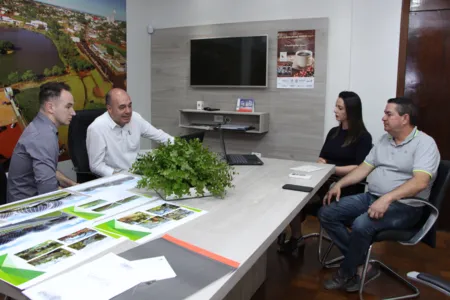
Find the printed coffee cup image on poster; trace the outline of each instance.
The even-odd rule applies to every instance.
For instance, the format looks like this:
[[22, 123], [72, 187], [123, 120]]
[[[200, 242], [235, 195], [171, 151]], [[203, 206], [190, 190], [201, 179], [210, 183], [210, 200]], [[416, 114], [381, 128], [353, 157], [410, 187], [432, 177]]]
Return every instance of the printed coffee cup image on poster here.
[[278, 46], [277, 51], [277, 88], [289, 88], [293, 89], [308, 88], [314, 88], [315, 56], [315, 30], [296, 30], [294, 31], [288, 31], [278, 32], [277, 41]]

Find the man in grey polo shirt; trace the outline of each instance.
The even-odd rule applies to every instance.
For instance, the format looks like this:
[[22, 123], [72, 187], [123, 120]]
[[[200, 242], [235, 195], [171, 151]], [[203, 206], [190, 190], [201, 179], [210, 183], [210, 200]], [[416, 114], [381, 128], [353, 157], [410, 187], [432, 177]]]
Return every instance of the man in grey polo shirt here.
[[[389, 99], [383, 115], [384, 130], [388, 133], [383, 135], [360, 166], [336, 183], [324, 198], [324, 205], [320, 210], [318, 215], [322, 226], [342, 252], [345, 258], [337, 272], [324, 285], [326, 289], [344, 289], [349, 292], [358, 291], [360, 286], [362, 267], [367, 252], [374, 236], [377, 232], [389, 229], [406, 229], [412, 227], [420, 220], [423, 207], [407, 200], [408, 197], [419, 197], [427, 200], [436, 175], [440, 160], [440, 155], [434, 139], [423, 132], [418, 130], [416, 126], [417, 118], [417, 109], [411, 100], [406, 98]], [[340, 199], [341, 188], [358, 183], [367, 177], [368, 189], [367, 193], [344, 197]], [[380, 272], [375, 266], [369, 265], [366, 282], [374, 279], [379, 276]], [[333, 197], [337, 198], [335, 202], [329, 202]], [[351, 232], [347, 231], [347, 226], [351, 227]]]
[[74, 103], [73, 97], [70, 91], [70, 87], [63, 83], [52, 82], [41, 85], [39, 95], [40, 111], [30, 124], [25, 129], [16, 145], [11, 159], [8, 176], [7, 191], [7, 202], [12, 202], [53, 191], [57, 190], [59, 186], [71, 186], [77, 184], [57, 170], [58, 156], [59, 156], [58, 133], [57, 128], [61, 125], [68, 125], [75, 114], [73, 107]]

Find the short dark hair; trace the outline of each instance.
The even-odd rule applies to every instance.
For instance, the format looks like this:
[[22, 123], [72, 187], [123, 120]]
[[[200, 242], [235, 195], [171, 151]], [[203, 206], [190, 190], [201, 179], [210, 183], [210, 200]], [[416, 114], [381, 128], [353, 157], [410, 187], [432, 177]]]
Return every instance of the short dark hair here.
[[69, 92], [71, 91], [70, 86], [62, 82], [49, 82], [40, 86], [39, 97], [39, 102], [40, 106], [42, 106], [47, 102], [55, 98], [59, 98], [61, 94], [62, 91], [65, 90]]
[[418, 125], [417, 124], [418, 116], [418, 109], [417, 107], [411, 99], [406, 97], [399, 97], [395, 98], [392, 98], [387, 101], [387, 103], [390, 103], [398, 105], [397, 106], [396, 110], [400, 116], [407, 114], [409, 115], [410, 124], [414, 126]]

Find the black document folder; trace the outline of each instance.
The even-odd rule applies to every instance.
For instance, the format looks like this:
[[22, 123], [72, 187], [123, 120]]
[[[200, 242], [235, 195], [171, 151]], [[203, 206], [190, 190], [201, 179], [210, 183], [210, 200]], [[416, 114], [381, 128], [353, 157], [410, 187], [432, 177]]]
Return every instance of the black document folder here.
[[239, 264], [235, 262], [179, 240], [167, 235], [163, 237], [129, 250], [119, 255], [120, 256], [130, 261], [160, 256], [165, 256], [167, 260], [175, 272], [177, 277], [158, 281], [148, 284], [142, 283], [135, 287], [113, 298], [115, 300], [125, 300], [132, 299], [141, 300], [155, 299], [174, 300], [183, 299], [188, 297], [207, 286], [218, 279], [232, 272], [237, 268]]

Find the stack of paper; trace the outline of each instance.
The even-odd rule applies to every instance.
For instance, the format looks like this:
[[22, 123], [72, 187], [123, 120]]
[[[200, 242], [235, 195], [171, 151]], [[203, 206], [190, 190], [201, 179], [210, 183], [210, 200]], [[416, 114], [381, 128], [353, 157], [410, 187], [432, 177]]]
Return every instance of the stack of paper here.
[[51, 279], [28, 289], [22, 292], [28, 297], [33, 300], [51, 300], [110, 299], [136, 286], [141, 283], [150, 283], [159, 280], [175, 277], [176, 275], [164, 256], [134, 261], [129, 261], [114, 254], [110, 253], [90, 263], [84, 265], [76, 269]]

